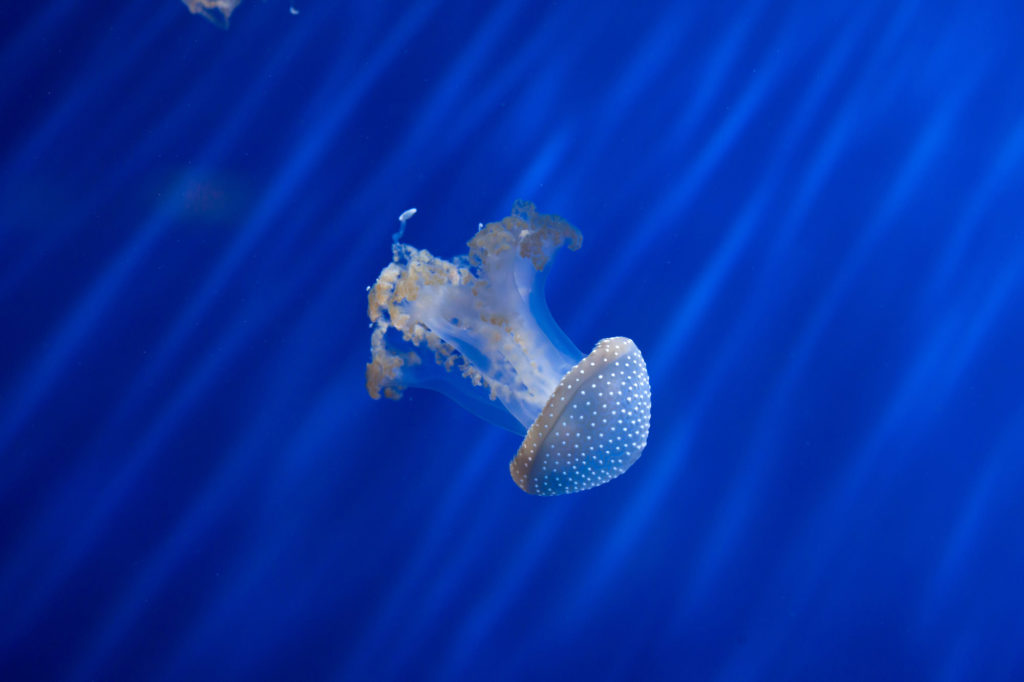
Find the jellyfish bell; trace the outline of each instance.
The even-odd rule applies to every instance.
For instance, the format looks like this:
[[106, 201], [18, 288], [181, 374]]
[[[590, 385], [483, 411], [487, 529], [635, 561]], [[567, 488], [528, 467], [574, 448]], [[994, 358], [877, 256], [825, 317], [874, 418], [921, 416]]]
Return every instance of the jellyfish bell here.
[[525, 492], [542, 495], [553, 495], [583, 490], [603, 484], [622, 473], [634, 463], [646, 445], [650, 416], [650, 388], [645, 363], [639, 350], [631, 339], [623, 337], [600, 340], [594, 349], [565, 375], [528, 431], [510, 467], [512, 478]]
[[[586, 357], [554, 322], [544, 298], [544, 285], [554, 253], [565, 244], [572, 250], [580, 248], [582, 237], [572, 225], [558, 217], [538, 213], [530, 202], [518, 201], [510, 216], [482, 227], [468, 243], [469, 254], [445, 260], [400, 241], [401, 230], [392, 246], [393, 258], [370, 289], [368, 312], [371, 323], [371, 358], [366, 374], [369, 396], [399, 399], [408, 386], [438, 390], [480, 417], [526, 437], [509, 467], [513, 479], [524, 491], [542, 496], [582, 491], [614, 479], [635, 462], [646, 445], [650, 419], [650, 385], [642, 354], [632, 341], [623, 337], [604, 338]], [[403, 231], [411, 215], [407, 210], [400, 219]]]

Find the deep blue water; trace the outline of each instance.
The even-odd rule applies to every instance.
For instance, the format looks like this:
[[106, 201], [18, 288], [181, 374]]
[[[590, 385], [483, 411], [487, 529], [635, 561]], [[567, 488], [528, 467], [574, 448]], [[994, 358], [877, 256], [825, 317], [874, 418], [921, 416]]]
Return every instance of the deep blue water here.
[[[223, 32], [172, 1], [102, 4], [58, 0], [4, 4], [0, 53], [0, 680], [141, 680], [1024, 680], [1024, 7], [1018, 2], [861, 2], [341, 2], [246, 0]], [[652, 432], [644, 456], [623, 477], [580, 495], [540, 499], [520, 492], [507, 471], [520, 440], [431, 393], [411, 392], [400, 403], [370, 401], [362, 377], [369, 350], [365, 290], [387, 260], [398, 213], [416, 205], [407, 240], [445, 256], [460, 253], [479, 222], [501, 218], [519, 196], [572, 221], [585, 235], [581, 251], [559, 255], [547, 287], [554, 317], [581, 349], [611, 335], [632, 336], [646, 356], [653, 389]]]

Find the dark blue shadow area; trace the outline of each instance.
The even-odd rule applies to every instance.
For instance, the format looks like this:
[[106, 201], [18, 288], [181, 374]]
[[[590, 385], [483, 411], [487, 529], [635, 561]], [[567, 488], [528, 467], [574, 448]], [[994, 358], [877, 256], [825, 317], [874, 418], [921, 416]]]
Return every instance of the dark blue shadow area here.
[[[108, 6], [58, 0], [5, 6], [0, 48], [0, 680], [70, 680], [1017, 680], [1024, 679], [1024, 398], [1024, 69], [1024, 11], [1018, 1], [705, 3], [323, 2], [244, 1], [222, 32], [173, 0]], [[651, 440], [637, 465], [609, 484], [578, 495], [537, 499], [521, 492], [507, 472], [520, 440], [432, 393], [411, 391], [399, 402], [369, 400], [363, 382], [370, 347], [365, 292], [390, 257], [390, 237], [404, 208], [418, 207], [406, 239], [439, 255], [461, 254], [479, 222], [500, 219], [520, 196], [573, 222], [585, 236], [581, 250], [559, 255], [546, 286], [553, 317], [582, 350], [614, 334], [632, 337], [646, 356], [653, 393]]]

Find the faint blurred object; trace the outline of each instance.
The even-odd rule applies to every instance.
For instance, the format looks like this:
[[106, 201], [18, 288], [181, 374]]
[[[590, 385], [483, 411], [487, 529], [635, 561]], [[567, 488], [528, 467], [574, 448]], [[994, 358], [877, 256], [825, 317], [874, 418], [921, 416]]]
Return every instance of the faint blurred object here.
[[242, 0], [182, 0], [192, 14], [200, 14], [215, 25], [225, 30], [228, 30], [230, 16], [235, 8], [240, 4]]
[[224, 171], [210, 172], [199, 172], [190, 170], [169, 178], [163, 188], [162, 194], [164, 200], [177, 207], [176, 213], [181, 219], [195, 223], [232, 225], [243, 219], [247, 201], [252, 198], [241, 177]]

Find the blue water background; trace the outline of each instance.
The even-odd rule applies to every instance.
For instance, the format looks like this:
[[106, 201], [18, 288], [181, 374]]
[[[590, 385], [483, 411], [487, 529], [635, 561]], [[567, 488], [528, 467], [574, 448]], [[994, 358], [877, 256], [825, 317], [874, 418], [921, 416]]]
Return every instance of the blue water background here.
[[[140, 680], [1024, 680], [1024, 7], [1018, 2], [525, 2], [295, 2], [246, 0], [222, 32], [173, 1], [4, 3], [0, 62], [0, 680]], [[519, 196], [572, 221], [585, 235], [581, 251], [559, 255], [548, 284], [552, 314], [581, 349], [612, 334], [632, 337], [647, 357], [653, 389], [653, 429], [644, 456], [624, 477], [584, 494], [543, 500], [522, 494], [507, 473], [519, 440], [432, 393], [411, 392], [399, 403], [370, 401], [362, 383], [368, 348], [365, 290], [386, 262], [398, 213], [417, 206], [407, 239], [444, 256], [460, 253], [479, 222], [501, 218]]]

